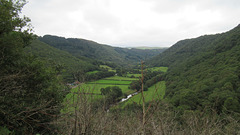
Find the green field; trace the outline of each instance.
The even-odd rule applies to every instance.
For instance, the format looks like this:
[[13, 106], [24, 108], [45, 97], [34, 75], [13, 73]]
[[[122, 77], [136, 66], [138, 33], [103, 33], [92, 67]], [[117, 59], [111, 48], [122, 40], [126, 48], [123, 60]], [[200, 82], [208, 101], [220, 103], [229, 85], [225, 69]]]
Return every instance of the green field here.
[[[77, 95], [80, 96], [82, 95], [88, 98], [90, 102], [91, 101], [95, 101], [95, 100], [103, 98], [103, 97], [100, 92], [101, 88], [105, 88], [111, 86], [117, 86], [121, 88], [123, 93], [127, 95], [131, 94], [135, 92], [137, 92], [128, 88], [130, 83], [135, 80], [139, 80], [137, 78], [133, 78], [116, 76], [111, 76], [113, 77], [110, 77], [95, 81], [81, 84], [70, 91], [72, 92], [68, 94], [65, 99], [65, 103], [70, 102], [72, 102], [74, 98], [75, 100]], [[148, 91], [144, 91], [145, 101], [146, 102], [150, 102], [150, 101], [158, 99], [162, 99], [165, 93], [166, 86], [164, 81], [161, 81], [149, 88], [148, 87]], [[142, 97], [141, 93], [139, 93], [128, 100], [124, 102], [119, 104], [120, 106], [118, 107], [124, 107], [129, 104], [135, 103], [140, 104], [142, 103]]]
[[[149, 88], [148, 87], [148, 91], [144, 91], [144, 94], [145, 102], [149, 102], [159, 99], [163, 99], [163, 97], [165, 94], [166, 84], [165, 86], [165, 81], [161, 81]], [[142, 95], [143, 94], [139, 93], [128, 100], [120, 104], [121, 107], [125, 107], [128, 104], [136, 103], [138, 104], [142, 104]]]
[[100, 65], [100, 68], [102, 68], [106, 69], [111, 72], [116, 72], [116, 70], [115, 70], [110, 67], [106, 65]]
[[105, 78], [105, 80], [117, 80], [122, 81], [127, 80], [128, 81], [139, 80], [135, 78], [124, 77], [118, 76], [113, 76], [111, 77]]
[[117, 86], [121, 88], [123, 93], [127, 94], [131, 94], [132, 92], [136, 92], [130, 89], [128, 89], [129, 85], [122, 85], [106, 84], [82, 84], [82, 85], [77, 87], [72, 90], [74, 91], [78, 91], [80, 88], [83, 92], [84, 89], [84, 93], [88, 93], [101, 94], [100, 90], [101, 88], [105, 88], [111, 86]]
[[152, 67], [154, 68], [149, 68], [146, 70], [154, 71], [158, 71], [167, 72], [168, 68], [169, 67]]
[[87, 74], [94, 74], [100, 71], [96, 70], [94, 71], [87, 72]]
[[107, 84], [120, 85], [128, 85], [133, 81], [128, 81], [124, 80], [120, 81], [116, 80], [108, 80], [103, 79], [96, 81], [87, 83], [90, 84]]
[[72, 92], [76, 92], [80, 90], [83, 92], [81, 93], [88, 93], [101, 94], [100, 90], [101, 88], [105, 88], [109, 86], [117, 86], [121, 88], [123, 93], [128, 94], [132, 94], [130, 93], [136, 92], [128, 88], [130, 83], [134, 80], [138, 80], [136, 78], [132, 78], [116, 76], [112, 76], [114, 77], [110, 77], [99, 80], [92, 82], [85, 83], [80, 85], [77, 87], [72, 89]]
[[135, 76], [133, 77], [138, 78], [142, 76], [141, 74], [127, 74], [127, 77]]

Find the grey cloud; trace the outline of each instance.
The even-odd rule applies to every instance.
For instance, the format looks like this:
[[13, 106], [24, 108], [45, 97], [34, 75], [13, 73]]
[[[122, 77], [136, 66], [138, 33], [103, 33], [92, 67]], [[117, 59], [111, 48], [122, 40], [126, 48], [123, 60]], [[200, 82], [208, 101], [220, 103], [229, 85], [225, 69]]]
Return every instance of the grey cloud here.
[[[32, 0], [23, 8], [23, 14], [30, 17], [36, 33], [40, 35], [48, 34], [52, 34], [69, 37], [84, 38], [111, 45], [132, 46], [136, 45], [161, 46], [171, 45], [181, 39], [197, 37], [203, 34], [212, 34], [226, 31], [234, 27], [240, 23], [239, 13], [240, 14], [240, 0], [130, 0], [132, 1], [125, 0], [117, 1], [120, 6], [113, 13], [112, 10], [117, 7], [111, 7], [114, 5], [116, 6], [116, 0], [36, 0]], [[125, 9], [123, 5], [127, 5]], [[141, 2], [139, 6], [138, 2]]]

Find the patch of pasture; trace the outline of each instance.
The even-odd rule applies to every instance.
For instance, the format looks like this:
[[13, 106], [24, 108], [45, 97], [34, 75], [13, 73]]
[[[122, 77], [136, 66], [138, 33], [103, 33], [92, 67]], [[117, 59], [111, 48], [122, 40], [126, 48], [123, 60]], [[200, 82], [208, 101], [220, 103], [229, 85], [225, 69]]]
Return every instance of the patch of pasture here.
[[169, 67], [151, 67], [153, 68], [149, 68], [146, 70], [154, 71], [158, 71], [167, 72], [168, 68]]
[[87, 72], [87, 74], [94, 74], [99, 72], [100, 71], [97, 70], [93, 71]]
[[106, 69], [110, 72], [115, 72], [117, 71], [112, 68], [106, 65], [100, 65], [100, 68]]
[[127, 74], [127, 77], [131, 77], [134, 76], [134, 78], [138, 78], [142, 76], [141, 74]]
[[102, 80], [98, 80], [93, 82], [89, 82], [86, 84], [102, 84], [117, 85], [128, 85], [133, 81], [125, 80], [120, 81], [118, 80], [110, 80], [100, 79]]
[[101, 94], [101, 88], [105, 88], [111, 86], [109, 87], [116, 86], [117, 86], [121, 88], [123, 93], [128, 94], [132, 94], [130, 93], [135, 92], [127, 87], [129, 87], [129, 85], [122, 85], [106, 84], [82, 84], [82, 85], [75, 88], [74, 87], [74, 91], [78, 91], [78, 89], [88, 89], [83, 91], [86, 93], [88, 93]]
[[117, 86], [121, 88], [123, 93], [126, 94], [130, 94], [136, 92], [128, 88], [130, 84], [133, 80], [138, 80], [135, 78], [122, 77], [116, 76], [112, 76], [114, 77], [110, 77], [95, 81], [82, 84], [77, 87], [72, 89], [73, 92], [76, 92], [80, 90], [83, 91], [83, 89], [85, 93], [88, 93], [101, 94], [100, 90], [102, 89], [100, 88], [105, 88], [111, 86]]
[[[162, 98], [164, 97], [166, 88], [165, 81], [161, 81], [148, 88], [148, 91], [144, 91], [143, 93], [144, 93], [145, 102], [149, 102], [160, 99], [164, 99]], [[142, 96], [141, 91], [140, 93], [134, 96], [128, 100], [120, 104], [121, 107], [125, 107], [128, 104], [136, 103], [137, 104], [142, 104]]]
[[139, 80], [136, 78], [123, 77], [119, 76], [114, 76], [106, 78], [103, 80], [113, 80], [124, 81], [128, 81]]

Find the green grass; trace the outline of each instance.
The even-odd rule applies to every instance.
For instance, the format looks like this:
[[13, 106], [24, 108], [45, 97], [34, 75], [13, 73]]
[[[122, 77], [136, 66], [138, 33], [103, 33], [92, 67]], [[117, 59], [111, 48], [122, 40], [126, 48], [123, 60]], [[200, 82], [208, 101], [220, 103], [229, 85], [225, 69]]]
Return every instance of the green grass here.
[[110, 80], [100, 79], [102, 80], [98, 80], [93, 82], [89, 82], [88, 84], [108, 84], [119, 85], [117, 84], [122, 85], [128, 85], [133, 81], [129, 81], [123, 80], [122, 81], [116, 80]]
[[87, 72], [87, 74], [94, 74], [100, 71], [96, 70], [94, 71]]
[[[144, 94], [145, 102], [149, 102], [159, 99], [163, 99], [163, 97], [165, 94], [166, 87], [165, 82], [166, 81], [161, 81], [159, 82], [148, 89], [148, 91], [144, 91]], [[120, 104], [122, 105], [119, 106], [124, 107], [128, 104], [136, 103], [138, 104], [142, 104], [142, 95], [143, 94], [139, 93], [128, 100]]]
[[105, 88], [111, 86], [109, 87], [116, 86], [117, 86], [123, 90], [121, 91], [125, 94], [130, 94], [134, 92], [134, 91], [128, 88], [130, 86], [128, 85], [112, 85], [98, 84], [87, 84], [88, 86], [93, 88], [95, 93], [101, 94], [100, 90], [101, 88]]
[[115, 70], [110, 67], [106, 65], [100, 65], [100, 68], [102, 68], [106, 69], [110, 72], [116, 72], [116, 70]]
[[[114, 77], [110, 77], [99, 80], [92, 82], [87, 83], [79, 85], [78, 87], [72, 89], [70, 93], [66, 95], [66, 97], [64, 101], [65, 105], [66, 103], [65, 108], [69, 108], [71, 111], [71, 102], [73, 102], [73, 99], [76, 99], [76, 96], [80, 94], [85, 94], [82, 96], [86, 96], [89, 100], [90, 101], [95, 101], [99, 99], [103, 98], [100, 91], [101, 88], [105, 88], [111, 86], [117, 86], [121, 88], [123, 93], [128, 95], [135, 92], [135, 91], [132, 90], [128, 88], [130, 83], [134, 80], [139, 80], [136, 78], [132, 78], [116, 76], [112, 76]], [[159, 82], [155, 85], [149, 88], [148, 91], [144, 91], [145, 101], [148, 102], [152, 101], [152, 99], [162, 99], [165, 93], [165, 87], [166, 89], [165, 83], [166, 82], [163, 81]], [[127, 104], [138, 103], [142, 104], [141, 97], [141, 93], [137, 94], [139, 95], [136, 95], [127, 101], [120, 104], [121, 107], [125, 107]]]
[[85, 93], [88, 93], [101, 94], [100, 90], [101, 88], [105, 88], [109, 86], [117, 86], [121, 88], [123, 93], [126, 94], [130, 94], [134, 92], [136, 92], [128, 88], [130, 83], [134, 80], [138, 80], [135, 78], [122, 77], [116, 76], [112, 76], [114, 77], [110, 77], [99, 80], [93, 82], [89, 82], [84, 84], [82, 84], [79, 86], [71, 90], [74, 92], [77, 92], [79, 89], [84, 90]]
[[100, 68], [112, 69], [112, 68], [106, 65], [100, 65]]
[[135, 76], [133, 77], [137, 78], [141, 77], [141, 74], [127, 74], [127, 77]]
[[[90, 95], [93, 97], [97, 97], [97, 99], [102, 98], [102, 96], [100, 90], [101, 88], [105, 88], [111, 86], [117, 86], [121, 88], [123, 93], [128, 95], [135, 92], [135, 91], [132, 90], [128, 88], [131, 81], [125, 81], [131, 79], [135, 80], [133, 79], [135, 78], [131, 78], [115, 76], [114, 77], [110, 77], [93, 82], [84, 84], [81, 84], [81, 85], [77, 87], [72, 89], [72, 93], [81, 90], [82, 93], [87, 93], [90, 97]], [[165, 82], [163, 81], [161, 81], [149, 88], [148, 87], [148, 91], [144, 91], [145, 101], [148, 102], [152, 101], [154, 99], [162, 99], [165, 94], [165, 88], [166, 90]], [[127, 101], [123, 103], [125, 107], [127, 104], [136, 103], [142, 103], [141, 99], [142, 97], [140, 92], [138, 95], [136, 95]], [[117, 84], [121, 84], [122, 85], [117, 85]], [[93, 93], [93, 95], [89, 94], [92, 93]], [[109, 80], [112, 79], [114, 80]], [[120, 81], [121, 80], [123, 81]]]
[[152, 67], [154, 68], [149, 68], [146, 70], [154, 71], [158, 71], [167, 72], [168, 68], [169, 67]]
[[[87, 92], [91, 92], [91, 90], [85, 89], [82, 87], [79, 87], [72, 89], [70, 93], [68, 93], [64, 99], [63, 104], [64, 104], [64, 108], [61, 111], [61, 113], [72, 113], [74, 110], [73, 103], [75, 102], [80, 98], [86, 98], [87, 101], [92, 102], [97, 101], [97, 100], [102, 98], [102, 95], [101, 95], [97, 93], [89, 93]], [[83, 94], [83, 93], [87, 93], [87, 94]], [[80, 101], [78, 101], [78, 102], [82, 102]], [[78, 97], [79, 95], [79, 98]]]
[[128, 81], [139, 80], [136, 78], [122, 77], [120, 76], [113, 76], [111, 77], [105, 78], [105, 80], [114, 80], [125, 81], [123, 80], [127, 81], [126, 80]]

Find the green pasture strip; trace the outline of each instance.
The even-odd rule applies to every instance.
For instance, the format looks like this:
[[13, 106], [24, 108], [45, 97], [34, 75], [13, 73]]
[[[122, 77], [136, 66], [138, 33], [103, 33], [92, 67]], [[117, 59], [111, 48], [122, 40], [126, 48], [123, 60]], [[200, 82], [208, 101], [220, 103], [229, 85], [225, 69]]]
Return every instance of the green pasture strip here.
[[127, 77], [135, 76], [133, 77], [137, 78], [141, 77], [141, 74], [127, 74]]
[[132, 90], [128, 88], [130, 86], [128, 85], [118, 85], [110, 84], [112, 85], [106, 84], [87, 84], [88, 86], [93, 88], [94, 89], [94, 93], [98, 93], [101, 94], [100, 90], [102, 89], [100, 88], [105, 88], [111, 86], [109, 87], [116, 86], [117, 86], [122, 89], [122, 92], [126, 94], [131, 94], [129, 93], [134, 92]]
[[154, 71], [158, 71], [167, 72], [168, 68], [169, 67], [152, 67], [154, 68], [149, 68], [146, 70]]
[[87, 72], [87, 74], [94, 74], [100, 71], [96, 70], [94, 71]]
[[93, 82], [88, 82], [88, 84], [111, 84], [118, 85], [116, 84], [123, 85], [128, 85], [133, 81], [125, 81], [121, 80], [123, 81], [115, 80], [108, 80], [100, 79], [102, 80], [98, 80]]
[[94, 84], [98, 85], [96, 84], [103, 85], [125, 85], [129, 86], [129, 84], [124, 84], [112, 83], [87, 83], [90, 84]]
[[[166, 88], [165, 81], [162, 81], [158, 82], [158, 83], [154, 85], [149, 88], [148, 87], [148, 91], [144, 91], [144, 94], [145, 102], [149, 102], [159, 99], [163, 99], [163, 96], [164, 98]], [[142, 94], [140, 93], [136, 95], [131, 98], [125, 102], [121, 103], [120, 107], [124, 107], [128, 104], [136, 103], [138, 104], [142, 104]]]
[[122, 81], [127, 80], [128, 81], [139, 80], [136, 78], [123, 77], [119, 76], [111, 76], [113, 77], [104, 78], [104, 80], [117, 80]]
[[116, 70], [112, 69], [108, 70], [110, 72], [115, 72], [116, 74]]
[[[123, 93], [128, 94], [130, 94], [134, 92], [134, 91], [128, 88], [130, 86], [128, 85], [122, 85], [106, 84], [91, 84], [87, 83], [89, 84], [80, 84], [82, 85], [71, 90], [77, 92], [80, 88], [82, 92], [89, 93], [97, 94], [101, 94], [100, 90], [102, 89], [100, 88], [105, 88], [111, 86], [109, 87], [116, 86], [117, 86], [121, 88]], [[82, 90], [83, 88], [84, 90], [84, 91]]]
[[102, 68], [106, 69], [110, 72], [115, 72], [116, 74], [116, 70], [115, 70], [110, 67], [106, 65], [100, 65], [100, 68]]

